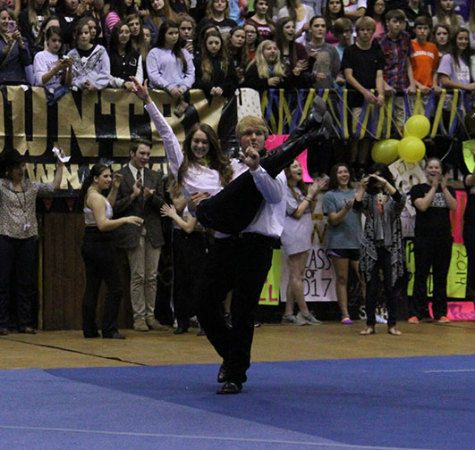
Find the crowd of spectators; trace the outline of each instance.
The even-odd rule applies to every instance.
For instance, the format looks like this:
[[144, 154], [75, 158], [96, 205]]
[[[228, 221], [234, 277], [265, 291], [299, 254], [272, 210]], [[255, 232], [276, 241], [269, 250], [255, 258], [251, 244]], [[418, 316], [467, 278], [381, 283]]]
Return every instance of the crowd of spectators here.
[[[245, 0], [213, 0], [198, 2], [192, 7], [186, 2], [163, 0], [135, 2], [131, 0], [90, 0], [76, 1], [18, 0], [14, 2], [3, 2], [0, 13], [0, 81], [13, 83], [28, 82], [54, 92], [59, 86], [75, 86], [80, 89], [101, 89], [107, 87], [130, 87], [129, 78], [132, 74], [139, 79], [149, 78], [151, 87], [164, 89], [175, 97], [180, 97], [176, 91], [202, 87], [209, 95], [231, 95], [238, 86], [251, 87], [261, 91], [271, 87], [330, 88], [344, 85], [346, 81], [341, 63], [345, 50], [357, 42], [357, 19], [370, 16], [374, 21], [363, 23], [371, 32], [371, 45], [381, 48], [384, 56], [384, 93], [405, 89], [435, 89], [439, 86], [454, 87], [443, 80], [448, 77], [461, 89], [473, 91], [473, 65], [469, 60], [474, 48], [475, 16], [473, 4], [467, 22], [455, 12], [453, 0], [442, 0], [433, 5], [428, 1], [409, 0], [400, 2], [361, 0], [346, 5], [342, 0], [316, 2], [256, 0], [250, 12]], [[436, 77], [440, 62], [446, 77]], [[55, 27], [53, 46], [51, 31]], [[447, 73], [449, 64], [455, 71]]]
[[[466, 20], [456, 12], [456, 2], [449, 0], [434, 2], [423, 0], [389, 1], [360, 0], [346, 3], [341, 0], [313, 1], [288, 0], [284, 1], [257, 0], [249, 9], [246, 0], [218, 0], [198, 1], [194, 6], [186, 1], [163, 0], [135, 2], [131, 0], [91, 0], [27, 1], [5, 2], [0, 11], [0, 82], [7, 84], [25, 83], [46, 88], [49, 102], [53, 103], [71, 89], [92, 91], [108, 87], [132, 89], [131, 75], [142, 81], [148, 79], [150, 88], [165, 90], [171, 95], [173, 112], [180, 118], [188, 106], [183, 95], [190, 89], [202, 89], [209, 98], [216, 96], [231, 97], [237, 87], [248, 87], [263, 92], [271, 88], [330, 89], [349, 88], [351, 92], [348, 102], [349, 114], [355, 134], [363, 103], [373, 103], [381, 106], [386, 98], [393, 96], [395, 110], [392, 122], [402, 137], [407, 105], [402, 93], [413, 95], [419, 90], [425, 101], [433, 91], [458, 89], [470, 94], [475, 88], [475, 8], [472, 4]], [[348, 160], [356, 171], [370, 164], [368, 139], [355, 139]], [[450, 96], [447, 97], [443, 121], [449, 121]], [[334, 161], [329, 161], [323, 171], [327, 173]]]
[[[1, 0], [0, 13], [0, 83], [45, 86], [49, 102], [53, 103], [70, 90], [100, 90], [108, 87], [133, 91], [135, 87], [132, 77], [141, 85], [147, 78], [150, 88], [164, 90], [173, 98], [174, 114], [180, 117], [187, 110], [186, 91], [201, 88], [208, 98], [215, 96], [231, 97], [237, 87], [249, 87], [261, 92], [274, 88], [350, 88], [349, 104], [354, 119], [360, 115], [365, 102], [382, 106], [386, 97], [394, 96], [396, 126], [402, 131], [404, 124], [404, 100], [400, 93], [414, 94], [419, 90], [423, 97], [443, 89], [459, 89], [470, 95], [475, 89], [475, 2], [471, 6], [468, 19], [456, 14], [454, 0], [408, 0], [404, 1], [364, 0], [345, 2], [341, 0], [255, 0], [252, 12], [245, 0], [212, 0], [190, 3], [178, 0], [110, 0], [50, 0]], [[390, 255], [402, 255], [402, 248], [387, 250], [400, 241], [400, 229], [385, 229], [384, 219], [391, 223], [391, 214], [399, 215], [403, 199], [381, 168], [371, 174], [377, 183], [372, 189], [355, 191], [349, 187], [349, 169], [369, 165], [369, 143], [363, 140], [353, 142], [351, 165], [335, 169], [332, 196], [327, 196], [325, 207], [332, 227], [339, 225], [345, 216], [363, 212], [374, 221], [367, 220], [360, 269], [351, 242], [343, 250], [334, 245], [330, 248], [339, 273], [338, 294], [343, 323], [351, 323], [347, 307], [347, 276], [349, 267], [364, 273], [371, 299], [377, 287], [371, 282], [381, 267], [385, 273], [390, 333], [396, 335], [393, 290], [394, 279], [401, 275], [403, 256], [394, 263]], [[304, 225], [314, 194], [323, 186], [302, 187], [297, 182], [298, 165], [288, 169], [289, 201], [300, 213], [289, 215]], [[299, 280], [307, 248], [306, 243], [290, 251], [294, 281]], [[313, 321], [300, 295], [300, 287], [291, 282], [288, 290], [300, 309], [300, 321]], [[369, 322], [364, 334], [374, 334], [374, 304], [367, 305]], [[178, 325], [186, 331], [191, 307], [183, 302], [183, 313]], [[413, 324], [425, 317], [420, 305], [415, 305]], [[374, 236], [383, 230], [389, 245], [378, 245]], [[445, 191], [446, 185], [438, 179], [432, 183], [434, 192]], [[389, 206], [385, 217], [378, 202], [382, 195]], [[294, 323], [293, 311], [289, 307], [285, 314], [287, 323]], [[176, 218], [176, 211], [170, 206], [162, 214]], [[373, 253], [377, 256], [376, 264], [368, 264], [368, 252]], [[201, 257], [203, 243], [198, 241], [196, 254]], [[447, 100], [445, 119], [449, 119], [450, 95]], [[446, 308], [443, 304], [438, 319], [445, 318]], [[180, 228], [191, 225], [185, 219]]]

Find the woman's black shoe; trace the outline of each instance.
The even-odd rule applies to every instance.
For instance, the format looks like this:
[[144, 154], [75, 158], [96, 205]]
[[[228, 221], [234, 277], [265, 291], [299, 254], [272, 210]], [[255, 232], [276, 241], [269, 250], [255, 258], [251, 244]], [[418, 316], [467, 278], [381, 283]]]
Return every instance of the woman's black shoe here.
[[186, 333], [188, 330], [185, 328], [181, 326], [178, 326], [173, 332], [173, 334], [177, 335]]

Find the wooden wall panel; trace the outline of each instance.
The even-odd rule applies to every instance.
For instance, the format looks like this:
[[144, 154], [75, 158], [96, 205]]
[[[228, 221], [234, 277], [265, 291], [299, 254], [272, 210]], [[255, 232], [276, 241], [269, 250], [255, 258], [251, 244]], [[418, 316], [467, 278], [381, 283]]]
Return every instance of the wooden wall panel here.
[[[43, 238], [43, 287], [43, 329], [48, 330], [58, 330], [81, 329], [81, 306], [85, 283], [84, 265], [81, 254], [81, 247], [84, 230], [83, 215], [74, 213], [48, 213], [43, 216], [42, 234]], [[124, 293], [121, 303], [119, 318], [119, 328], [129, 328], [132, 324], [132, 316], [129, 291], [128, 270], [124, 256], [117, 255], [120, 263]], [[97, 314], [99, 329], [102, 315], [102, 299], [104, 290], [102, 287]]]

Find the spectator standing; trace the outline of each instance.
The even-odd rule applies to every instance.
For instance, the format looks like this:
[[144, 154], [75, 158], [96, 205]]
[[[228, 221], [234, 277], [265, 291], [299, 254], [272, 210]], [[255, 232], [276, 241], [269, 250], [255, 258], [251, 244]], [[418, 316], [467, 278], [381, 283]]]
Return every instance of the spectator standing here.
[[421, 90], [422, 94], [428, 94], [434, 86], [437, 86], [436, 80], [437, 70], [439, 63], [439, 58], [437, 46], [427, 40], [430, 33], [430, 19], [426, 16], [418, 16], [414, 23], [414, 32], [417, 38], [411, 41], [413, 51], [411, 55], [411, 61], [414, 77], [416, 87]]
[[417, 324], [421, 320], [429, 317], [427, 301], [427, 280], [432, 266], [433, 284], [432, 308], [434, 319], [442, 323], [450, 322], [447, 316], [447, 279], [452, 253], [452, 236], [450, 218], [450, 211], [456, 210], [457, 206], [456, 194], [453, 188], [447, 186], [448, 173], [443, 173], [442, 162], [437, 158], [429, 158], [426, 163], [425, 171], [427, 182], [413, 186], [410, 192], [410, 196], [412, 203], [416, 209], [416, 215], [414, 245], [415, 273], [411, 316], [407, 321], [412, 324]]
[[[284, 170], [287, 181], [286, 204], [286, 212], [283, 229], [281, 236], [282, 250], [287, 257], [288, 267], [288, 280], [286, 296], [285, 312], [282, 319], [282, 324], [305, 325], [319, 325], [320, 323], [309, 310], [305, 300], [303, 283], [304, 275], [309, 253], [312, 246], [312, 232], [313, 228], [312, 213], [317, 201], [317, 194], [327, 185], [327, 179], [321, 179], [315, 182], [309, 187], [302, 180], [303, 171], [299, 161], [294, 160], [290, 166]], [[297, 305], [299, 312], [295, 315], [295, 305]]]
[[285, 88], [289, 85], [285, 67], [280, 58], [280, 52], [275, 42], [267, 40], [260, 43], [257, 49], [255, 59], [249, 65], [245, 74], [245, 86], [261, 92], [271, 88]]
[[325, 41], [330, 44], [334, 45], [338, 43], [338, 40], [334, 34], [333, 28], [334, 24], [337, 19], [345, 17], [344, 7], [343, 0], [328, 0], [324, 10], [323, 18], [324, 16], [327, 26], [327, 32], [325, 36]]
[[248, 54], [249, 60], [254, 60], [257, 48], [261, 41], [261, 38], [257, 26], [251, 23], [245, 23], [244, 28], [246, 39], [245, 47]]
[[263, 41], [267, 39], [272, 40], [274, 36], [275, 30], [275, 25], [271, 17], [271, 8], [269, 0], [256, 0], [254, 6], [255, 12], [246, 22], [255, 24]]
[[169, 4], [168, 0], [146, 0], [144, 3], [147, 13], [144, 18], [144, 23], [150, 27], [152, 35], [152, 45], [156, 45], [159, 31], [160, 27], [165, 21], [169, 21], [176, 22], [177, 17], [175, 13]]
[[[276, 33], [275, 40], [280, 51], [282, 61], [285, 65], [287, 73], [293, 73], [294, 76], [298, 78], [301, 76], [310, 78], [311, 76], [308, 70], [309, 65], [308, 60], [308, 56], [304, 46], [296, 41], [296, 33], [295, 22], [289, 17], [279, 18], [276, 27]], [[308, 80], [303, 82], [306, 86], [309, 82]]]
[[238, 82], [236, 73], [232, 59], [226, 53], [222, 35], [217, 30], [210, 30], [206, 35], [201, 45], [201, 54], [194, 59], [195, 69], [195, 79], [194, 88], [203, 90], [208, 97], [221, 96], [228, 98], [232, 96], [237, 88]]
[[[53, 26], [56, 27], [60, 27], [60, 24], [58, 16], [50, 16], [44, 20], [34, 44], [34, 47], [30, 50], [33, 57], [39, 52], [47, 49], [46, 40], [46, 35], [47, 29]], [[62, 48], [64, 53], [65, 48]]]
[[185, 48], [192, 56], [194, 53], [194, 43], [196, 31], [196, 23], [194, 19], [188, 14], [184, 13], [177, 14], [177, 23], [179, 28], [180, 42], [183, 48]]
[[125, 20], [128, 15], [134, 13], [134, 9], [133, 0], [111, 0], [110, 9], [105, 18], [104, 25], [105, 25], [104, 32], [106, 40], [107, 45], [109, 44], [113, 27], [117, 23], [121, 20]]
[[328, 219], [329, 225], [326, 244], [327, 252], [330, 256], [335, 273], [336, 281], [336, 292], [341, 315], [341, 323], [345, 325], [353, 324], [348, 311], [348, 276], [350, 267], [355, 273], [360, 282], [363, 295], [365, 298], [365, 286], [364, 281], [360, 274], [359, 265], [361, 242], [361, 215], [353, 209], [355, 197], [355, 190], [350, 187], [350, 169], [345, 163], [338, 163], [331, 168], [330, 175], [329, 189], [325, 194], [323, 200], [323, 210]]
[[0, 160], [0, 253], [2, 257], [2, 262], [0, 266], [0, 336], [8, 335], [10, 296], [11, 292], [15, 291], [17, 304], [17, 319], [19, 332], [35, 334], [35, 319], [33, 314], [34, 282], [36, 273], [37, 257], [38, 224], [36, 214], [36, 197], [50, 194], [60, 187], [62, 176], [63, 164], [58, 160], [56, 172], [52, 183], [41, 183], [33, 182], [26, 178], [26, 164], [25, 159], [16, 149], [5, 149]]
[[437, 0], [437, 5], [435, 14], [432, 19], [434, 26], [438, 24], [443, 24], [447, 25], [450, 29], [453, 34], [456, 29], [465, 25], [464, 19], [461, 15], [455, 14], [455, 4], [454, 0]]
[[401, 194], [394, 186], [392, 175], [385, 164], [376, 164], [371, 167], [370, 175], [363, 178], [357, 191], [353, 208], [364, 213], [366, 218], [362, 240], [360, 267], [366, 281], [366, 303], [367, 325], [360, 335], [375, 335], [375, 312], [377, 300], [377, 293], [380, 269], [383, 271], [384, 289], [388, 314], [387, 326], [389, 334], [399, 337], [402, 333], [396, 328], [397, 310], [397, 297], [395, 288], [397, 280], [404, 275], [405, 267], [405, 253], [400, 216], [405, 204], [405, 194]]
[[78, 14], [79, 2], [74, 0], [58, 0], [58, 2], [55, 10], [55, 14], [59, 16], [60, 22], [60, 26], [62, 30], [63, 34], [63, 43], [68, 50], [71, 48], [74, 40], [74, 31], [76, 27], [77, 23], [80, 18]]
[[73, 76], [72, 85], [78, 89], [92, 91], [103, 89], [108, 86], [110, 79], [110, 62], [109, 57], [105, 48], [99, 44], [95, 45], [91, 42], [91, 36], [88, 21], [89, 17], [83, 17], [78, 22], [75, 31], [75, 48], [70, 51], [67, 56], [73, 59]]
[[111, 70], [110, 87], [117, 88], [124, 88], [130, 91], [135, 87], [130, 79], [131, 75], [135, 77], [141, 82], [143, 82], [143, 69], [141, 55], [137, 50], [134, 50], [132, 45], [130, 29], [126, 21], [120, 20], [114, 27], [112, 31], [109, 54], [110, 56]]
[[22, 83], [31, 82], [33, 85], [33, 76], [27, 73], [28, 69], [32, 62], [27, 42], [22, 36], [13, 15], [13, 11], [5, 8], [0, 8], [0, 83]]
[[228, 0], [207, 0], [206, 17], [201, 20], [198, 25], [198, 30], [197, 32], [200, 36], [201, 31], [205, 26], [210, 25], [217, 26], [221, 34], [229, 33], [232, 28], [238, 25], [237, 22], [229, 17], [229, 4]]
[[[375, 29], [375, 20], [369, 17], [362, 17], [356, 21], [356, 43], [345, 49], [342, 61], [342, 66], [348, 87], [354, 89], [350, 93], [348, 102], [352, 112], [353, 132], [356, 132], [356, 126], [361, 114], [364, 101], [381, 107], [384, 102], [383, 74], [384, 64], [384, 56], [379, 46], [372, 44], [372, 40]], [[351, 162], [356, 172], [367, 165], [369, 152], [369, 143], [368, 139], [358, 140], [354, 139], [352, 145]], [[377, 92], [371, 92], [374, 88]]]
[[385, 15], [386, 21], [387, 32], [380, 35], [375, 39], [383, 51], [385, 62], [383, 73], [385, 93], [394, 96], [396, 126], [401, 135], [405, 121], [404, 112], [404, 103], [402, 95], [403, 91], [407, 90], [409, 94], [414, 94], [416, 90], [410, 59], [412, 52], [411, 40], [409, 34], [403, 30], [406, 17], [402, 10], [391, 10]]
[[134, 322], [133, 326], [135, 331], [146, 332], [150, 330], [164, 330], [155, 317], [155, 306], [158, 269], [161, 247], [164, 243], [160, 219], [161, 215], [160, 210], [164, 203], [164, 194], [161, 174], [146, 167], [150, 159], [151, 149], [151, 142], [146, 140], [136, 140], [131, 142], [129, 163], [119, 171], [123, 178], [123, 182], [118, 189], [116, 201], [114, 207], [114, 217], [119, 218], [132, 215], [143, 218], [143, 225], [139, 227], [125, 225], [116, 231], [116, 246], [126, 250], [130, 271], [130, 296], [132, 305]]
[[23, 37], [26, 39], [29, 49], [33, 48], [41, 28], [42, 24], [51, 14], [49, 8], [48, 0], [28, 0], [26, 8], [22, 10], [18, 19], [18, 23], [19, 29]]
[[174, 22], [166, 21], [160, 28], [156, 46], [149, 52], [146, 62], [147, 71], [151, 88], [162, 89], [168, 92], [177, 102], [175, 112], [178, 116], [182, 115], [188, 106], [183, 97], [183, 96], [192, 86], [195, 80], [195, 71], [192, 56], [184, 49], [180, 46], [178, 25]]
[[149, 45], [146, 44], [144, 34], [142, 23], [142, 20], [139, 14], [134, 13], [126, 17], [126, 22], [130, 30], [130, 39], [132, 46], [133, 50], [137, 51], [140, 55], [142, 60], [142, 67], [146, 66], [145, 65], [146, 58], [150, 49]]
[[248, 53], [246, 50], [246, 37], [244, 27], [238, 26], [232, 29], [227, 39], [226, 46], [228, 54], [231, 58], [235, 68], [238, 83], [238, 87], [244, 83], [245, 79], [245, 70], [250, 61]]
[[285, 0], [285, 6], [284, 6], [278, 10], [277, 17], [274, 17], [274, 22], [283, 17], [291, 17], [294, 21], [296, 25], [296, 32], [298, 37], [308, 30], [308, 23], [315, 14], [312, 7], [302, 3], [301, 0]]
[[459, 28], [454, 34], [452, 39], [450, 52], [442, 57], [438, 70], [438, 78], [440, 83], [443, 88], [454, 89], [462, 89], [472, 93], [475, 89], [475, 82], [471, 82], [470, 67], [470, 54], [469, 31], [465, 28]]
[[367, 8], [367, 0], [349, 0], [345, 6], [344, 10], [345, 16], [349, 18], [354, 22], [361, 17], [365, 16]]
[[69, 58], [63, 58], [61, 49], [62, 43], [62, 33], [60, 27], [49, 27], [46, 33], [46, 41], [47, 49], [39, 52], [35, 55], [34, 62], [35, 85], [45, 87], [49, 101], [55, 101], [69, 91], [72, 81], [72, 68], [73, 60]]
[[309, 31], [312, 38], [306, 44], [306, 49], [309, 56], [309, 64], [312, 71], [313, 79], [310, 87], [317, 89], [333, 88], [339, 74], [340, 68], [340, 58], [335, 48], [331, 45], [325, 42], [325, 37], [327, 29], [325, 19], [320, 16], [316, 16], [311, 19]]
[[[121, 281], [113, 244], [113, 235], [112, 231], [127, 224], [137, 228], [144, 222], [140, 217], [134, 216], [123, 217], [119, 219], [112, 219], [113, 212], [112, 208], [114, 204], [122, 177], [115, 174], [113, 183], [110, 168], [104, 164], [96, 163], [82, 185], [80, 198], [83, 204], [84, 219], [86, 225], [81, 253], [85, 264], [86, 282], [82, 308], [82, 322], [83, 334], [85, 338], [99, 338], [96, 321], [96, 309], [101, 282], [104, 281], [107, 287], [102, 320], [102, 338], [125, 339], [125, 335], [120, 334], [117, 328], [117, 322], [122, 292]], [[107, 199], [102, 193], [111, 188]]]
[[439, 55], [439, 59], [441, 59], [443, 55], [447, 54], [450, 50], [450, 30], [448, 26], [441, 24], [437, 24], [433, 29], [433, 41], [437, 47]]
[[[471, 174], [466, 175], [464, 182], [467, 193], [467, 201], [464, 214], [463, 238], [467, 254], [467, 293], [466, 297], [469, 298], [474, 295], [475, 289], [475, 168]], [[472, 148], [472, 154], [475, 159], [475, 148]]]
[[335, 46], [341, 61], [343, 57], [344, 50], [353, 44], [353, 26], [350, 19], [343, 17], [336, 20], [333, 27], [335, 36], [338, 40], [338, 44]]
[[378, 36], [385, 32], [384, 23], [384, 15], [386, 11], [386, 4], [384, 0], [375, 0], [373, 8], [373, 12], [368, 15], [374, 19], [376, 24], [375, 27], [375, 31], [373, 36]]
[[[416, 37], [414, 31], [416, 17], [424, 16], [428, 18], [431, 23], [431, 15], [428, 13], [426, 5], [423, 4], [423, 0], [408, 0], [407, 4], [402, 9], [406, 15], [407, 19], [407, 30], [410, 34], [412, 38]], [[432, 23], [431, 24], [430, 28], [432, 28]]]

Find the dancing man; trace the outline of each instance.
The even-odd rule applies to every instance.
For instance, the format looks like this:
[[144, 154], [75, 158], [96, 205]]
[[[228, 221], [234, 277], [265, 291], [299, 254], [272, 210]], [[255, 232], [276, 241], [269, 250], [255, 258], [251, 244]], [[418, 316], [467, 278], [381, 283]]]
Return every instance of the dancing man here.
[[[251, 348], [254, 330], [254, 313], [272, 261], [272, 254], [283, 229], [286, 206], [286, 178], [282, 170], [293, 161], [295, 157], [312, 144], [328, 139], [332, 121], [323, 101], [317, 96], [308, 118], [295, 130], [284, 144], [270, 152], [266, 152], [265, 145], [268, 134], [267, 124], [261, 117], [246, 116], [236, 126], [236, 136], [241, 148], [241, 163], [234, 167], [233, 180], [222, 189], [218, 186], [215, 195], [210, 198], [207, 192], [190, 192], [190, 207], [196, 206], [196, 215], [202, 225], [216, 230], [215, 244], [210, 253], [205, 267], [200, 286], [198, 318], [209, 340], [223, 360], [218, 375], [218, 382], [223, 383], [217, 394], [236, 394], [241, 392], [243, 383], [247, 380], [246, 372], [250, 365]], [[170, 140], [171, 130], [149, 95], [146, 83], [143, 87], [134, 79], [136, 95], [145, 101], [145, 106], [159, 132], [164, 138], [165, 148]], [[222, 303], [228, 291], [232, 291], [231, 313], [233, 322], [230, 330], [226, 325], [222, 309]]]

